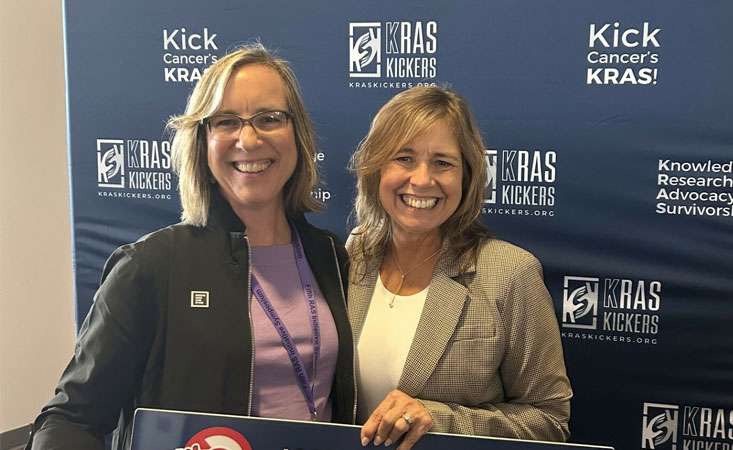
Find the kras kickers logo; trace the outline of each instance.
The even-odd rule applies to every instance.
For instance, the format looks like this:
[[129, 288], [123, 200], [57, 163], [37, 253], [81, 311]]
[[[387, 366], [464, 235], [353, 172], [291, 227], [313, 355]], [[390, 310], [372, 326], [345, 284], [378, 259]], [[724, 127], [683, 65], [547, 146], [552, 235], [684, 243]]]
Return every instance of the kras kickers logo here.
[[379, 78], [382, 72], [381, 57], [381, 23], [377, 22], [366, 22], [362, 23], [349, 23], [349, 76], [353, 78]]
[[577, 339], [618, 342], [633, 344], [656, 344], [660, 329], [660, 318], [662, 306], [662, 285], [661, 281], [619, 278], [580, 276], [564, 276], [563, 289], [562, 327], [561, 336], [567, 339]]
[[170, 142], [139, 139], [96, 139], [97, 178], [98, 196], [110, 198], [145, 199], [168, 200], [173, 198], [174, 185], [170, 162]]
[[654, 403], [644, 403], [643, 408], [642, 438], [641, 449], [666, 449], [677, 450], [677, 440], [678, 418], [679, 409], [677, 405], [662, 404]]
[[113, 139], [97, 139], [97, 161], [98, 177], [97, 181], [99, 187], [121, 188], [125, 188], [124, 141]]
[[695, 405], [644, 402], [642, 411], [641, 450], [733, 450], [733, 410], [726, 408], [708, 407]]
[[501, 150], [487, 149], [483, 151], [487, 172], [487, 178], [484, 194], [484, 205], [482, 209], [482, 214], [501, 215], [553, 216], [556, 198], [555, 192], [557, 157], [557, 153], [552, 150], [515, 150], [507, 149]]
[[183, 448], [177, 448], [174, 450], [252, 450], [251, 446], [244, 436], [238, 432], [230, 428], [224, 427], [212, 427], [200, 431], [190, 438]]
[[563, 326], [571, 328], [597, 329], [598, 297], [599, 282], [597, 278], [567, 276], [564, 278], [563, 295]]
[[438, 23], [434, 20], [417, 20], [413, 21], [350, 22], [348, 28], [348, 61], [349, 79], [348, 86], [352, 88], [383, 89], [404, 89], [419, 85], [431, 85], [437, 76]]

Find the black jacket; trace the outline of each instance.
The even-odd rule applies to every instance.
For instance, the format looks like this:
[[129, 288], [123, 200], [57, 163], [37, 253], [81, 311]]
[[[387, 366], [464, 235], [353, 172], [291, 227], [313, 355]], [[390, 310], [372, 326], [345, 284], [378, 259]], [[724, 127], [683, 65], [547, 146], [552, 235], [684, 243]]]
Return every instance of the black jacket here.
[[[229, 207], [218, 195], [214, 195], [207, 227], [179, 224], [157, 231], [115, 251], [105, 265], [101, 284], [92, 307], [80, 330], [74, 356], [62, 376], [53, 399], [44, 408], [34, 423], [32, 439], [27, 448], [49, 450], [54, 449], [95, 450], [104, 448], [103, 436], [116, 428], [112, 448], [122, 450], [129, 448], [132, 416], [135, 408], [142, 407], [246, 415], [251, 412], [252, 338], [249, 311], [249, 251], [242, 224]], [[308, 262], [333, 315], [339, 338], [338, 357], [331, 397], [334, 422], [355, 423], [355, 397], [352, 337], [346, 314], [345, 293], [347, 288], [348, 260], [344, 249], [334, 236], [310, 225], [301, 217], [293, 220], [300, 235]], [[192, 291], [207, 291], [209, 299], [209, 308], [192, 308]]]

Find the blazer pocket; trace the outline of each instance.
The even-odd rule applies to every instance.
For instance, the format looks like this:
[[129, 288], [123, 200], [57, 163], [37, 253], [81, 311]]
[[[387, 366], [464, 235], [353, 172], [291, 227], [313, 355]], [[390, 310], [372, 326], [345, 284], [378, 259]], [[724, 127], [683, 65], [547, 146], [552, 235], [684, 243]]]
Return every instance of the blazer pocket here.
[[477, 363], [475, 364], [487, 363], [497, 368], [503, 354], [504, 353], [503, 344], [498, 336], [492, 337], [473, 337], [449, 341], [444, 354], [444, 359], [460, 358], [466, 364]]
[[464, 305], [464, 309], [455, 327], [451, 340], [456, 341], [475, 339], [492, 339], [496, 337], [498, 333], [497, 328], [500, 321], [500, 317], [495, 305], [492, 302], [480, 301], [473, 299], [469, 296]]
[[495, 325], [492, 321], [482, 320], [484, 321], [465, 321], [461, 320], [457, 326], [451, 338], [452, 342], [477, 339], [497, 339], [497, 331]]

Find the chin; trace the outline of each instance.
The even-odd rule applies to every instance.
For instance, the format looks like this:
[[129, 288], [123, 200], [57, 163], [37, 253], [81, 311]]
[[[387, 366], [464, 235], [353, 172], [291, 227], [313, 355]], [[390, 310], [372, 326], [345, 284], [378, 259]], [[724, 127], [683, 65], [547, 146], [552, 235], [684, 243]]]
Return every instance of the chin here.
[[440, 224], [436, 224], [416, 223], [403, 223], [395, 222], [396, 227], [403, 232], [411, 234], [428, 234], [434, 232], [439, 231]]

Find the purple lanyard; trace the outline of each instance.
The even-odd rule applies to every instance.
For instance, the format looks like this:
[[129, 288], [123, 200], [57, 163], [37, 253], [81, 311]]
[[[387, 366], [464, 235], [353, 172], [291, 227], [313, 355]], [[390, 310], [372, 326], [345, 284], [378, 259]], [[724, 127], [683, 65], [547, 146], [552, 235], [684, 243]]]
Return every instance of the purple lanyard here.
[[308, 305], [312, 335], [313, 354], [312, 365], [312, 382], [309, 378], [303, 362], [295, 344], [287, 328], [277, 313], [254, 274], [252, 274], [252, 292], [276, 330], [287, 353], [294, 370], [299, 387], [305, 398], [312, 421], [317, 418], [317, 410], [315, 402], [315, 382], [317, 371], [317, 362], [319, 358], [321, 342], [319, 321], [315, 294], [300, 238], [294, 226], [290, 224], [294, 257], [304, 296]]

